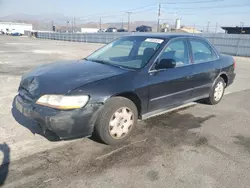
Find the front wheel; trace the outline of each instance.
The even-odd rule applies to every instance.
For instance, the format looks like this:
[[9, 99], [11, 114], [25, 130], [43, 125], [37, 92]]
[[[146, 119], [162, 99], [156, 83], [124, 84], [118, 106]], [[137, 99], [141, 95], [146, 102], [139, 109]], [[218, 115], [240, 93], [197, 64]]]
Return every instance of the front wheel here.
[[103, 142], [109, 145], [114, 145], [119, 144], [126, 140], [131, 134], [137, 122], [138, 116], [138, 112], [136, 107], [134, 103], [130, 100], [126, 98], [122, 97], [114, 97], [110, 99], [105, 104], [105, 105], [98, 118], [95, 127], [95, 132], [100, 138]]
[[213, 105], [217, 104], [222, 100], [225, 90], [225, 86], [226, 86], [225, 82], [223, 78], [219, 77], [216, 81], [213, 87], [210, 92], [209, 97], [208, 99], [207, 97], [207, 103]]

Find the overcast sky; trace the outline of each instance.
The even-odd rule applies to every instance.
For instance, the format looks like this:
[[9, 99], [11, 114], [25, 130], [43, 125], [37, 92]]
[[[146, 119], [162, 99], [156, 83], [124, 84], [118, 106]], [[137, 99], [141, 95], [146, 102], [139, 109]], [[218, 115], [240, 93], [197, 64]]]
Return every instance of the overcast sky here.
[[[127, 16], [125, 12], [128, 11], [134, 12], [131, 15], [131, 21], [144, 20], [157, 20], [157, 0], [78, 0], [0, 0], [0, 17], [20, 13], [35, 15], [40, 14], [61, 14], [61, 15], [73, 17], [73, 16], [80, 17], [84, 20], [89, 21], [98, 21], [102, 17], [103, 22], [108, 22], [112, 21], [116, 22], [122, 19], [127, 20]], [[161, 16], [162, 22], [168, 22], [173, 23], [178, 16], [182, 19], [182, 23], [190, 25], [195, 25], [201, 27], [206, 27], [208, 22], [210, 22], [210, 28], [215, 27], [217, 21], [219, 25], [233, 25], [231, 26], [240, 25], [241, 21], [246, 25], [250, 25], [250, 0], [175, 0], [161, 0], [162, 4], [161, 12], [162, 12]]]

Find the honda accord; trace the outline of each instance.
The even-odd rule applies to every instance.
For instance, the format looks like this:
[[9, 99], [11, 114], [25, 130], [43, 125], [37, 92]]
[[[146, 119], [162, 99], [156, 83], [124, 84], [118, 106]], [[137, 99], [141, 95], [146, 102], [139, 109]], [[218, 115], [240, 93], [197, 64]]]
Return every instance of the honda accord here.
[[71, 61], [61, 61], [40, 66], [23, 76], [14, 103], [17, 109], [24, 115], [36, 121], [42, 128], [44, 132], [49, 131], [54, 133], [61, 139], [67, 139], [90, 136], [94, 133], [106, 144], [119, 144], [129, 137], [134, 129], [138, 119], [143, 120], [183, 104], [202, 99], [208, 103], [214, 105], [220, 102], [223, 96], [225, 88], [232, 84], [235, 77], [235, 60], [230, 56], [220, 54], [208, 41], [201, 37], [186, 35], [147, 34], [145, 35], [134, 35], [122, 37], [101, 48], [84, 59]]

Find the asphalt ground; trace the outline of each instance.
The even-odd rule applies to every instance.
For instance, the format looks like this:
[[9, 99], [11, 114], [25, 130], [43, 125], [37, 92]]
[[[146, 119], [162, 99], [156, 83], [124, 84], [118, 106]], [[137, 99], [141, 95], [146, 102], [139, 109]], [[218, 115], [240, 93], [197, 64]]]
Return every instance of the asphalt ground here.
[[219, 105], [211, 106], [198, 103], [176, 111], [154, 117], [145, 121], [140, 121], [134, 134], [123, 146], [109, 146], [99, 143], [96, 139], [86, 138], [69, 141], [51, 142], [40, 135], [41, 130], [35, 123], [24, 117], [14, 109], [12, 109], [12, 102], [17, 90], [21, 75], [38, 65], [64, 59], [80, 59], [103, 45], [99, 44], [88, 44], [36, 39], [21, 37], [0, 36], [0, 151], [0, 162], [3, 161], [0, 167], [0, 181], [5, 180], [3, 187], [105, 187], [185, 187], [249, 187], [250, 167], [250, 104], [249, 100], [250, 92], [250, 60], [246, 58], [236, 58], [236, 70], [237, 76], [234, 84], [226, 89], [226, 95]]

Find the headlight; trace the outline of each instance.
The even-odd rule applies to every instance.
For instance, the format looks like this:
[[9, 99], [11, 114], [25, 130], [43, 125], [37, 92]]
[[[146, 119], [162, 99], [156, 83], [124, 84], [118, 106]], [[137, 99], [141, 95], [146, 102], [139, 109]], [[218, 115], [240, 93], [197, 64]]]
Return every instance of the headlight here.
[[39, 98], [36, 102], [37, 104], [54, 108], [59, 109], [66, 109], [64, 110], [71, 109], [76, 109], [84, 107], [87, 103], [89, 99], [89, 96], [85, 95], [77, 96], [72, 96], [54, 95], [43, 95], [43, 96]]

